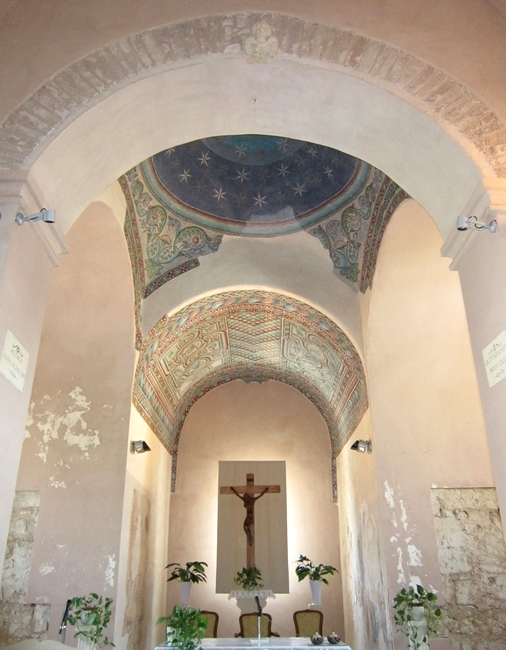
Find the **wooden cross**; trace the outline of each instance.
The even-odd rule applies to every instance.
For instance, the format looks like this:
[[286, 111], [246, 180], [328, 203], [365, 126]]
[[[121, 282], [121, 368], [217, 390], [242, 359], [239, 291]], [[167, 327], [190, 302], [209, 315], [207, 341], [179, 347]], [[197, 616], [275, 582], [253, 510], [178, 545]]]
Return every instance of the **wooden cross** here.
[[257, 500], [267, 493], [280, 493], [280, 485], [254, 485], [254, 473], [246, 473], [246, 486], [224, 486], [220, 487], [220, 494], [234, 494], [242, 500], [246, 511], [246, 516], [243, 525], [247, 540], [247, 568], [255, 567], [255, 544], [254, 521], [254, 505]]

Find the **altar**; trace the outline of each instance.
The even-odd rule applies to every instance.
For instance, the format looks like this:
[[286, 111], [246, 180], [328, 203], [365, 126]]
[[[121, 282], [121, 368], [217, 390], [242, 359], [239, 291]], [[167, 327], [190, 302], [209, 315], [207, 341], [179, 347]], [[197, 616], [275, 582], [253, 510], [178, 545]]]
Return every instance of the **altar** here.
[[[249, 648], [263, 648], [279, 650], [306, 650], [309, 648], [336, 648], [336, 650], [352, 650], [351, 647], [343, 642], [336, 644], [331, 644], [326, 642], [319, 645], [313, 645], [309, 637], [266, 637], [259, 640], [255, 638], [207, 638], [203, 639], [201, 644], [202, 650], [245, 650]], [[168, 645], [164, 645], [156, 647], [155, 650], [167, 650]]]

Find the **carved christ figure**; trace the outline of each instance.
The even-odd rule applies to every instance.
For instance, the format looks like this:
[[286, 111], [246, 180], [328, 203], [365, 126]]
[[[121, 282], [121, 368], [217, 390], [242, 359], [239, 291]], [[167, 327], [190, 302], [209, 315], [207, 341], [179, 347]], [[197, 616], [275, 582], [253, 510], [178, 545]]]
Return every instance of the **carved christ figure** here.
[[247, 540], [247, 568], [255, 567], [255, 545], [254, 512], [255, 502], [267, 493], [280, 493], [280, 485], [255, 485], [254, 480], [254, 474], [246, 474], [246, 486], [226, 486], [220, 487], [220, 494], [234, 494], [241, 499], [246, 510], [246, 516], [243, 525]]
[[239, 494], [235, 488], [231, 485], [231, 490], [242, 500], [247, 513], [243, 525], [244, 530], [246, 534], [248, 546], [254, 546], [254, 508], [255, 502], [267, 492], [268, 488], [267, 486], [256, 498], [250, 494], [246, 493], [243, 495]]

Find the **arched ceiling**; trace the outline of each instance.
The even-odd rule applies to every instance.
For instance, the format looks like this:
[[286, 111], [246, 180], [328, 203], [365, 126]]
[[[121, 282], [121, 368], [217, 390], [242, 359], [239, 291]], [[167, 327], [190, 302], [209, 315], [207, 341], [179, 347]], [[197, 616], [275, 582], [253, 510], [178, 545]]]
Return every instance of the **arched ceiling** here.
[[208, 390], [231, 380], [263, 381], [273, 379], [285, 382], [299, 390], [318, 408], [328, 425], [333, 458], [338, 454], [358, 424], [368, 406], [364, 370], [358, 353], [344, 332], [331, 320], [310, 306], [295, 299], [265, 291], [244, 290], [221, 293], [194, 302], [173, 315], [164, 317], [152, 330], [143, 345], [137, 367], [133, 392], [134, 404], [176, 461], [180, 434], [189, 409]]
[[132, 265], [136, 295], [137, 348], [142, 344], [142, 301], [167, 282], [199, 266], [198, 257], [218, 251], [224, 235], [256, 237], [272, 237], [302, 230], [317, 238], [329, 253], [334, 274], [354, 290], [363, 292], [371, 286], [380, 242], [386, 226], [394, 210], [409, 195], [386, 175], [363, 161], [331, 148], [287, 138], [254, 135], [209, 138], [181, 145], [162, 152], [138, 165], [119, 180], [127, 202], [125, 229]]

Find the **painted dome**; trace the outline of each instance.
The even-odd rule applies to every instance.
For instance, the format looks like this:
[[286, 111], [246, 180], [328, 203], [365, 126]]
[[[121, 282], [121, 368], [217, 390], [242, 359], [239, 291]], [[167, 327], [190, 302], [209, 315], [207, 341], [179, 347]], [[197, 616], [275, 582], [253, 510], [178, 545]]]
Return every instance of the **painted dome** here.
[[292, 232], [319, 222], [353, 199], [361, 191], [369, 171], [369, 165], [340, 151], [310, 143], [278, 137], [258, 135], [240, 135], [209, 138], [185, 144], [159, 153], [144, 163], [144, 175], [152, 193], [174, 213], [195, 223], [222, 233], [253, 236], [272, 236]]

